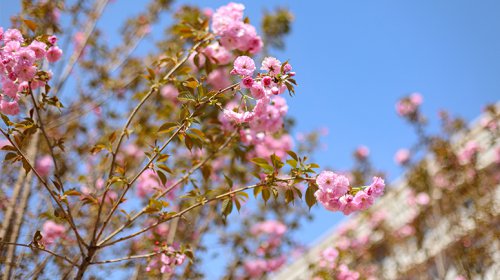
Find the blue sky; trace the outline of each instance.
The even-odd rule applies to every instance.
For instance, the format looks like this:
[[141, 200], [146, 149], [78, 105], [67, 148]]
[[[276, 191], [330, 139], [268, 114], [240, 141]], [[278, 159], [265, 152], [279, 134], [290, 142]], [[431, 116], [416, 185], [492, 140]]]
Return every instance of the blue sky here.
[[[484, 104], [500, 100], [500, 1], [433, 0], [305, 1], [252, 0], [239, 2], [246, 4], [246, 13], [253, 23], [258, 23], [263, 10], [280, 6], [289, 7], [295, 16], [292, 33], [286, 40], [286, 51], [274, 53], [282, 60], [289, 59], [297, 74], [297, 95], [293, 98], [288, 98], [291, 116], [297, 120], [297, 131], [308, 131], [314, 128], [329, 127], [330, 134], [323, 139], [328, 148], [314, 156], [322, 167], [347, 168], [352, 164], [351, 156], [353, 149], [362, 144], [370, 148], [373, 162], [378, 169], [387, 170], [389, 179], [395, 179], [403, 171], [393, 163], [393, 155], [397, 149], [411, 145], [415, 139], [410, 127], [395, 115], [394, 103], [405, 94], [417, 91], [424, 95], [423, 111], [429, 118], [431, 130], [436, 130], [438, 122], [437, 113], [442, 108], [470, 120], [479, 115]], [[110, 35], [110, 41], [114, 37], [121, 18], [138, 11], [139, 0], [118, 0], [106, 9], [106, 15], [100, 23]], [[315, 207], [316, 220], [299, 234], [304, 243], [310, 243], [339, 221], [340, 215], [330, 213]], [[8, 17], [18, 10], [19, 4], [9, 0], [0, 0], [0, 26], [8, 27]], [[229, 1], [179, 1], [215, 8]], [[148, 49], [148, 40], [138, 49], [139, 53]], [[166, 16], [161, 23], [167, 23], [171, 20]], [[153, 35], [162, 28], [153, 27]]]

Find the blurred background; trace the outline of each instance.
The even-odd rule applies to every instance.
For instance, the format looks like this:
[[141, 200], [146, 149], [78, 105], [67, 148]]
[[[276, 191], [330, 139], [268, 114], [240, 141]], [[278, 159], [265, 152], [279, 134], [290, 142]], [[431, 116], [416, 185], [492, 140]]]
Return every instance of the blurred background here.
[[[272, 50], [271, 54], [283, 60], [288, 59], [296, 72], [298, 84], [296, 97], [287, 97], [291, 115], [296, 121], [294, 135], [300, 139], [304, 133], [317, 128], [321, 133], [319, 152], [314, 155], [314, 160], [324, 168], [348, 171], [354, 164], [353, 151], [362, 144], [369, 148], [371, 164], [386, 173], [386, 181], [393, 182], [402, 175], [403, 169], [393, 161], [397, 149], [409, 147], [418, 140], [411, 127], [395, 113], [395, 102], [412, 92], [420, 92], [424, 98], [420, 110], [427, 118], [428, 132], [439, 131], [438, 112], [443, 109], [470, 122], [481, 114], [485, 104], [498, 102], [500, 95], [500, 2], [492, 0], [476, 1], [457, 0], [441, 1], [428, 0], [410, 1], [387, 0], [367, 1], [305, 1], [251, 0], [241, 1], [246, 7], [245, 14], [252, 22], [259, 23], [263, 11], [271, 11], [278, 7], [289, 9], [294, 18], [290, 33], [285, 39], [285, 47], [281, 50]], [[98, 24], [106, 34], [110, 43], [119, 36], [119, 26], [124, 19], [140, 10], [143, 1], [117, 0], [109, 4]], [[330, 229], [347, 218], [341, 214], [333, 214], [320, 207], [312, 208], [315, 220], [306, 224], [295, 234], [305, 246], [328, 234]], [[0, 0], [0, 26], [9, 26], [9, 17], [20, 10], [18, 1]], [[157, 25], [152, 26], [151, 33], [135, 51], [143, 54], [153, 47], [151, 42], [172, 19], [167, 16]], [[194, 4], [215, 9], [228, 1], [175, 1], [174, 9], [184, 4]], [[207, 276], [216, 279], [217, 270]]]

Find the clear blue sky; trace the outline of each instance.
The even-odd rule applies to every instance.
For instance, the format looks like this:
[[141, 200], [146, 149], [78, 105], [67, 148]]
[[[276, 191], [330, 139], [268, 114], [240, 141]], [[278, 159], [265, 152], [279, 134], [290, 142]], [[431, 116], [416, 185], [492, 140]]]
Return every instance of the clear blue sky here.
[[[289, 7], [295, 16], [292, 33], [287, 39], [286, 51], [276, 54], [282, 60], [289, 59], [297, 74], [298, 88], [296, 97], [289, 99], [290, 114], [297, 120], [297, 132], [325, 126], [329, 128], [330, 133], [324, 140], [328, 147], [326, 151], [317, 154], [316, 159], [324, 167], [347, 168], [352, 164], [351, 155], [353, 150], [362, 143], [370, 148], [372, 159], [377, 168], [388, 171], [390, 180], [396, 178], [402, 172], [393, 162], [394, 151], [414, 143], [413, 131], [394, 113], [394, 103], [402, 96], [416, 90], [424, 95], [423, 112], [428, 115], [432, 129], [437, 129], [437, 110], [446, 109], [471, 121], [477, 116], [485, 103], [499, 101], [500, 94], [500, 1], [492, 0], [475, 1], [469, 0], [424, 0], [402, 1], [398, 0], [342, 1], [306, 1], [250, 0], [240, 2], [246, 5], [246, 13], [253, 23], [259, 23], [262, 10], [280, 6]], [[136, 0], [118, 0], [110, 4], [100, 25], [105, 27], [111, 41], [121, 19], [127, 15], [136, 13], [140, 6]], [[342, 218], [316, 207], [316, 221], [299, 234], [305, 244], [313, 241]], [[0, 0], [0, 25], [6, 27], [9, 16], [18, 9], [18, 4], [11, 0]], [[215, 8], [229, 1], [179, 1]], [[148, 47], [147, 40], [138, 51], [145, 51]], [[161, 28], [155, 27], [153, 33], [160, 32]], [[164, 18], [163, 23], [170, 22], [169, 18]]]

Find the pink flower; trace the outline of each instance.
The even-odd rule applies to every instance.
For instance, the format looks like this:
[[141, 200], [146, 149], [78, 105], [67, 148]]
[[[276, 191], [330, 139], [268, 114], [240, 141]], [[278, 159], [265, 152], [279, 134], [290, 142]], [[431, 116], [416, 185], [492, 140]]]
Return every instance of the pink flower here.
[[0, 102], [0, 112], [1, 112], [7, 115], [17, 115], [20, 111], [19, 105], [17, 101], [13, 100], [14, 101], [8, 101], [4, 99], [1, 99]]
[[399, 149], [396, 153], [394, 159], [395, 162], [400, 165], [404, 165], [408, 163], [410, 159], [410, 151], [407, 149]]
[[255, 259], [257, 260], [253, 260], [245, 261], [243, 265], [244, 268], [246, 273], [251, 277], [260, 277], [267, 269], [267, 265], [265, 261], [261, 259]]
[[223, 68], [217, 68], [217, 69], [213, 71], [208, 75], [207, 79], [207, 83], [217, 90], [225, 88], [231, 84], [230, 77], [227, 71]]
[[415, 202], [420, 205], [425, 205], [429, 204], [430, 200], [430, 198], [428, 194], [424, 192], [420, 192], [415, 198]]
[[340, 264], [339, 270], [336, 276], [337, 276], [336, 279], [341, 280], [355, 280], [359, 279], [360, 275], [358, 272], [352, 271], [344, 264], [342, 264], [341, 266]]
[[325, 268], [333, 269], [335, 267], [335, 263], [339, 254], [338, 250], [337, 250], [333, 247], [328, 247], [321, 252], [320, 257], [319, 266]]
[[260, 99], [266, 96], [264, 87], [262, 86], [260, 82], [256, 82], [254, 83], [253, 83], [250, 89], [250, 91], [253, 97], [257, 99]]
[[160, 91], [161, 96], [171, 101], [177, 101], [177, 96], [178, 98], [179, 93], [176, 87], [171, 84], [166, 84], [168, 85], [163, 86]]
[[35, 168], [38, 173], [42, 176], [44, 177], [48, 176], [50, 172], [53, 167], [53, 160], [51, 156], [47, 155], [45, 155], [37, 160], [35, 164]]
[[205, 48], [204, 52], [206, 56], [210, 59], [211, 62], [216, 64], [223, 65], [227, 64], [231, 61], [232, 55], [230, 51], [223, 47], [217, 42], [215, 42]]
[[247, 76], [243, 78], [241, 82], [241, 87], [244, 88], [251, 88], [254, 83], [254, 81], [252, 77], [248, 76]]
[[372, 205], [374, 201], [374, 197], [366, 193], [366, 192], [362, 190], [357, 192], [353, 200], [353, 202], [356, 206], [358, 211], [359, 210], [362, 210], [367, 209]]
[[414, 227], [408, 224], [400, 228], [401, 229], [396, 230], [396, 235], [401, 238], [403, 238], [411, 235], [415, 233], [415, 231]]
[[58, 39], [57, 38], [55, 35], [52, 35], [48, 37], [48, 40], [50, 44], [54, 45], [56, 44]]
[[356, 149], [355, 154], [355, 156], [359, 159], [366, 159], [369, 155], [369, 151], [368, 147], [364, 146], [360, 146]]
[[400, 100], [396, 103], [396, 110], [397, 112], [400, 116], [413, 118], [417, 112], [419, 106], [422, 104], [423, 100], [422, 96], [418, 93], [414, 93], [407, 97]]
[[274, 220], [268, 220], [254, 225], [251, 229], [251, 233], [254, 235], [263, 234], [267, 234], [274, 235], [280, 237], [285, 233], [287, 229], [286, 225], [278, 221]]
[[375, 197], [379, 197], [383, 195], [385, 187], [385, 183], [383, 179], [379, 177], [373, 177], [373, 181], [371, 185], [367, 188], [366, 192], [371, 196]]
[[281, 69], [281, 62], [275, 58], [273, 57], [265, 57], [263, 61], [260, 70], [268, 71], [271, 75], [275, 75], [280, 73]]
[[35, 61], [36, 57], [35, 52], [29, 48], [22, 48], [22, 49], [16, 52], [17, 60], [18, 58], [17, 64], [21, 66], [32, 66], [32, 65]]
[[49, 48], [46, 54], [46, 57], [48, 61], [52, 63], [56, 62], [61, 58], [62, 54], [62, 50], [57, 46], [53, 46]]
[[36, 73], [37, 69], [35, 66], [25, 65], [17, 65], [15, 69], [18, 75], [18, 78], [23, 81], [29, 81], [33, 79]]
[[7, 78], [3, 78], [2, 81], [2, 87], [3, 93], [13, 99], [17, 98], [18, 87], [16, 85], [13, 81]]
[[323, 171], [316, 177], [316, 182], [319, 188], [318, 192], [319, 191], [327, 193], [334, 197], [339, 197], [343, 195], [348, 191], [349, 187], [349, 182], [348, 178], [342, 175], [339, 175], [333, 172], [329, 171]]
[[480, 150], [480, 147], [476, 141], [469, 141], [465, 146], [465, 147], [459, 156], [459, 159], [463, 165], [469, 163], [476, 157]]
[[154, 170], [150, 169], [144, 171], [138, 179], [137, 190], [137, 195], [142, 198], [146, 197], [146, 196], [154, 193], [158, 190], [163, 188], [158, 176]]
[[3, 39], [6, 44], [11, 41], [22, 42], [24, 41], [24, 39], [20, 31], [16, 29], [9, 29], [3, 33]]
[[247, 56], [238, 56], [234, 62], [234, 67], [231, 73], [233, 73], [244, 76], [252, 76], [256, 68], [253, 59]]
[[409, 98], [410, 98], [411, 103], [417, 106], [421, 105], [423, 101], [423, 98], [421, 94], [419, 93], [412, 93]]
[[42, 241], [46, 244], [52, 244], [56, 239], [61, 238], [65, 236], [66, 229], [65, 229], [64, 225], [58, 224], [50, 220], [48, 221], [47, 221], [43, 224], [43, 228], [41, 233], [43, 238], [42, 237]]

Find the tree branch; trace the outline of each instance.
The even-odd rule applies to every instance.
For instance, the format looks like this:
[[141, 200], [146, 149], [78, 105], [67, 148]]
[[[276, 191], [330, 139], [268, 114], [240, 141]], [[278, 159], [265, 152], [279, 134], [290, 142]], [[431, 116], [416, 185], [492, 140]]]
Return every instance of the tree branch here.
[[64, 256], [58, 254], [48, 249], [36, 247], [31, 244], [14, 243], [10, 242], [6, 242], [0, 241], [0, 243], [5, 244], [3, 245], [18, 246], [25, 247], [29, 248], [33, 250], [38, 250], [46, 252], [67, 262], [76, 267], [77, 267], [77, 264], [71, 260]]

